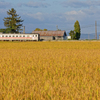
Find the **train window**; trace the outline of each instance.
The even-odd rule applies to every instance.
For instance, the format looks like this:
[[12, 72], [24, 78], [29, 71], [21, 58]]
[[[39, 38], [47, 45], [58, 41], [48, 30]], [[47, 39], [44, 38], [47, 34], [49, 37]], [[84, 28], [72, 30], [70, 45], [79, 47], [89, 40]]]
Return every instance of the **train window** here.
[[4, 37], [4, 35], [1, 36]]
[[9, 37], [11, 37], [10, 34]]
[[9, 37], [7, 35], [4, 37]]
[[17, 35], [16, 37], [18, 37]]
[[14, 37], [14, 36], [15, 35], [11, 36]]
[[33, 36], [34, 38], [34, 35]]
[[36, 37], [38, 36], [36, 35], [35, 35]]
[[25, 36], [26, 35], [22, 36], [25, 37]]
[[29, 35], [26, 36], [29, 37]]

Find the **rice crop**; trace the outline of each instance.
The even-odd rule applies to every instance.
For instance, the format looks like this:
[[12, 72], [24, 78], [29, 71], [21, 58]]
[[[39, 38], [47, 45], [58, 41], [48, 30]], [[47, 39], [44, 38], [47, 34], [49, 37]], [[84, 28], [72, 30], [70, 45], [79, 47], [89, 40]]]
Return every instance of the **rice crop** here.
[[87, 41], [77, 42], [79, 41], [74, 41], [72, 42], [0, 42], [0, 100], [100, 100], [100, 42], [98, 41]]

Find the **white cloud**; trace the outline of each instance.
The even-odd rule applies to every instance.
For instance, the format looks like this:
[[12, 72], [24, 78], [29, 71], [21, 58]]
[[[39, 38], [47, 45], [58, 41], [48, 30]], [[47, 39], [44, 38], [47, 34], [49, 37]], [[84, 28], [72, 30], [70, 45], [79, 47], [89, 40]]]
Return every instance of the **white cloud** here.
[[98, 1], [90, 0], [81, 1], [79, 0], [70, 0], [62, 2], [62, 6], [67, 7], [72, 7], [77, 8], [88, 7], [95, 6], [93, 7], [97, 6], [100, 6], [100, 1], [96, 0]]
[[99, 9], [94, 7], [90, 7], [89, 9], [83, 9], [83, 10], [86, 14], [90, 16], [97, 15], [99, 14], [100, 10]]
[[23, 5], [24, 6], [36, 8], [43, 7], [44, 8], [49, 6], [51, 5], [47, 3], [37, 2], [29, 1], [31, 2], [25, 3], [19, 3], [18, 6], [21, 7]]
[[65, 12], [65, 14], [64, 15], [67, 21], [70, 20], [81, 20], [86, 17], [86, 14], [81, 10], [77, 11], [73, 11]]
[[0, 8], [6, 8], [11, 6], [11, 3], [0, 1]]
[[41, 21], [45, 20], [44, 19], [43, 14], [40, 12], [35, 13], [37, 14], [32, 14], [28, 13], [27, 15], [35, 19], [37, 19]]

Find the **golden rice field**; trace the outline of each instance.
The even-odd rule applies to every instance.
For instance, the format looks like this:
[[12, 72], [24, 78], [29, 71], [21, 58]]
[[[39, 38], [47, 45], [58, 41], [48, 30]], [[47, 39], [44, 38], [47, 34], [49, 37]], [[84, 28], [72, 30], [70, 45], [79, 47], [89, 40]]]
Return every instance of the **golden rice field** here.
[[0, 42], [0, 100], [100, 100], [100, 42], [86, 41], [88, 42], [78, 42], [72, 41], [74, 42]]

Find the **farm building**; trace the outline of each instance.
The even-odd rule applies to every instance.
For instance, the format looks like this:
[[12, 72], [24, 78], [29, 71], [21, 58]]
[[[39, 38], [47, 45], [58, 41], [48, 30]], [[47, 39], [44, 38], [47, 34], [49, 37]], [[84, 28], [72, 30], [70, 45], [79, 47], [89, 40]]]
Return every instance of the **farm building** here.
[[65, 31], [32, 31], [32, 33], [36, 33], [40, 34], [40, 40], [47, 40], [45, 41], [52, 40], [64, 40], [65, 39], [67, 35]]

